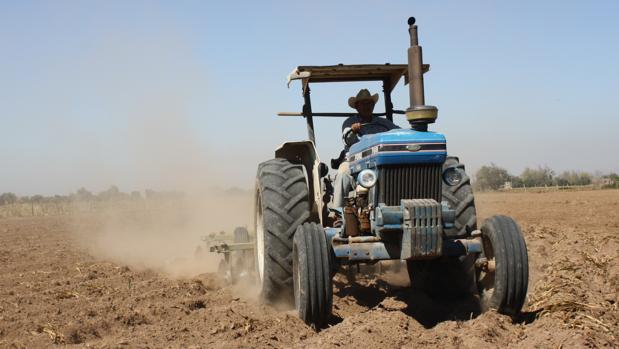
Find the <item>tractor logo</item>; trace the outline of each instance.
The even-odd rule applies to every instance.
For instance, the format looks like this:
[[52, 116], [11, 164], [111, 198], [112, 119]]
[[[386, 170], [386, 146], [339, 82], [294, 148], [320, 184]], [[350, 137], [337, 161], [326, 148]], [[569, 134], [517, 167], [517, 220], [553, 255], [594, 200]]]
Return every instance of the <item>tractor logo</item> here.
[[415, 152], [420, 150], [421, 149], [421, 145], [419, 144], [409, 144], [411, 145], [407, 145], [406, 148], [408, 151]]

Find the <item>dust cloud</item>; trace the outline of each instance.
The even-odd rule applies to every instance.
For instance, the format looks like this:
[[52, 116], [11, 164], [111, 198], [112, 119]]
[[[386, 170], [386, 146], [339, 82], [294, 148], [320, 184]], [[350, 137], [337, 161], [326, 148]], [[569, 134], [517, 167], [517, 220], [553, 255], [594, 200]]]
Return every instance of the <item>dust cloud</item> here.
[[[172, 112], [149, 118], [150, 125], [161, 124], [148, 131], [135, 127], [136, 132], [130, 132], [130, 128], [126, 129], [127, 138], [122, 140], [125, 155], [131, 164], [127, 169], [127, 175], [147, 188], [157, 188], [150, 193], [137, 200], [130, 199], [110, 200], [101, 204], [94, 214], [97, 225], [90, 230], [76, 229], [80, 242], [87, 247], [93, 256], [141, 269], [155, 269], [176, 277], [190, 277], [201, 273], [216, 271], [220, 257], [215, 255], [196, 256], [196, 248], [208, 249], [201, 239], [210, 234], [219, 234], [223, 231], [230, 234], [236, 226], [250, 227], [253, 199], [250, 189], [227, 188], [209, 164], [207, 152], [194, 141], [194, 135], [187, 130], [178, 115]], [[141, 115], [131, 121], [136, 125], [141, 124]], [[116, 170], [114, 175], [123, 177], [123, 171]]]
[[79, 242], [94, 257], [129, 266], [134, 269], [152, 269], [174, 277], [190, 277], [207, 272], [216, 272], [221, 257], [215, 254], [198, 252], [208, 250], [202, 238], [212, 233], [217, 234], [224, 231], [230, 234], [235, 226], [248, 226], [252, 202], [249, 192], [213, 190], [209, 192], [195, 192], [179, 198], [145, 200], [137, 203], [112, 203], [107, 207], [87, 217], [79, 215], [74, 218], [74, 229]]
[[209, 142], [210, 135], [221, 130], [209, 126], [216, 123], [216, 118], [202, 114], [208, 105], [206, 69], [193, 55], [190, 47], [177, 37], [163, 35], [146, 39], [133, 32], [110, 33], [87, 57], [79, 57], [80, 64], [73, 79], [77, 86], [94, 91], [96, 95], [94, 102], [99, 105], [98, 118], [86, 117], [88, 124], [80, 126], [85, 130], [68, 130], [60, 141], [79, 145], [73, 147], [74, 159], [71, 165], [86, 187], [105, 188], [115, 184], [124, 192], [134, 191], [164, 193], [136, 200], [122, 199], [96, 203], [99, 207], [85, 215], [75, 215], [73, 229], [79, 243], [95, 257], [142, 269], [155, 269], [176, 277], [185, 277], [216, 270], [220, 257], [199, 257], [194, 255], [198, 246], [206, 247], [201, 237], [224, 230], [230, 234], [235, 226], [249, 226], [252, 198], [249, 189], [230, 189], [226, 176], [211, 155], [223, 152]]

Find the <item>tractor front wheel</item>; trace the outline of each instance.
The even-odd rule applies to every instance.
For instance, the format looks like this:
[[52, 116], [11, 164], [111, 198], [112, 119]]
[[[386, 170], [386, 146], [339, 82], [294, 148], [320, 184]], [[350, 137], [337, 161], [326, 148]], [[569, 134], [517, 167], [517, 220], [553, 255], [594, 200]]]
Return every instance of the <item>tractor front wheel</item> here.
[[293, 278], [295, 306], [299, 316], [303, 321], [317, 330], [325, 327], [332, 310], [332, 281], [330, 273], [329, 256], [329, 250], [325, 234], [321, 226], [315, 223], [306, 223], [298, 228], [294, 236], [293, 247]]
[[481, 228], [483, 247], [483, 253], [476, 262], [477, 268], [477, 281], [480, 294], [480, 299], [482, 311], [492, 308], [503, 314], [512, 315], [518, 314], [521, 310], [525, 301], [528, 284], [528, 256], [525, 242], [519, 226], [512, 218], [500, 215], [491, 217], [484, 222]]

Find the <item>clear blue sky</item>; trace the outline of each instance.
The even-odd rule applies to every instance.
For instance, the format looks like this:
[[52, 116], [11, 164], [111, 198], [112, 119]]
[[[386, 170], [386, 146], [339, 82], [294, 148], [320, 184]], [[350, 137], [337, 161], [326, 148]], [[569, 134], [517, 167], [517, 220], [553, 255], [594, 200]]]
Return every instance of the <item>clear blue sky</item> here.
[[[276, 111], [301, 111], [300, 85], [285, 86], [285, 77], [296, 65], [350, 63], [405, 63], [408, 41], [406, 20], [409, 15], [417, 17], [425, 61], [433, 67], [426, 77], [426, 101], [439, 107], [439, 120], [430, 128], [447, 134], [449, 152], [462, 158], [470, 172], [491, 161], [518, 175], [527, 166], [547, 165], [556, 170], [619, 171], [618, 141], [619, 121], [619, 1], [473, 1], [301, 1], [216, 1], [0, 1], [0, 192], [11, 191], [24, 195], [72, 192], [83, 185], [96, 192], [116, 183], [123, 190], [151, 188], [166, 189], [206, 182], [224, 186], [252, 187], [257, 163], [272, 157], [273, 151], [282, 141], [306, 138], [303, 119], [275, 117]], [[314, 111], [348, 111], [346, 100], [364, 86], [378, 92], [378, 84], [318, 86], [313, 90]], [[316, 120], [320, 156], [326, 161], [340, 151], [339, 120]], [[408, 105], [407, 89], [401, 84], [394, 96], [395, 107], [404, 108]]]

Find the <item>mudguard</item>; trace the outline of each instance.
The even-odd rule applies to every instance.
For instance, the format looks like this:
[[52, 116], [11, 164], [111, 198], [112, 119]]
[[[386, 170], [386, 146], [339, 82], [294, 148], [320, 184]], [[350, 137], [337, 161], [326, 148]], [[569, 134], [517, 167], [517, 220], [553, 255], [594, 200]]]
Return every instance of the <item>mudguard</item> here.
[[314, 143], [310, 141], [298, 141], [296, 142], [287, 142], [283, 144], [275, 150], [275, 157], [286, 159], [294, 163], [301, 164], [304, 166], [307, 180], [311, 211], [310, 216], [311, 221], [322, 223], [322, 215], [321, 215], [323, 203], [321, 198], [322, 192], [320, 182], [319, 169], [320, 161], [318, 157]]

